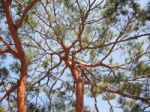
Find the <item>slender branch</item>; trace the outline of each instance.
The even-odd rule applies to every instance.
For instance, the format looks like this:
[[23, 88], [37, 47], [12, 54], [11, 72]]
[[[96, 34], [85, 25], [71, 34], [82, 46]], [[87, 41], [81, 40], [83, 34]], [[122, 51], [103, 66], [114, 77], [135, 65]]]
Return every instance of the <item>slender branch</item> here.
[[80, 66], [83, 67], [81, 66], [86, 67], [95, 67], [100, 66], [105, 67], [111, 70], [112, 72], [112, 67], [101, 62], [95, 63], [86, 63], [79, 61], [76, 60], [75, 63], [76, 61], [76, 65], [77, 63], [79, 67]]
[[97, 85], [94, 83], [87, 81], [88, 82], [83, 82], [88, 85], [95, 86], [97, 88], [103, 89], [103, 91], [111, 93], [114, 93], [120, 95], [124, 97], [130, 98], [135, 100], [139, 100], [146, 103], [150, 104], [150, 99], [149, 99], [142, 97], [134, 95], [132, 95], [128, 93], [123, 92], [115, 88], [105, 88], [99, 85]]
[[10, 53], [17, 57], [17, 53], [14, 51], [8, 48], [4, 50], [0, 50], [0, 55], [7, 53]]
[[65, 66], [63, 70], [62, 71], [62, 72], [59, 77], [57, 77], [55, 81], [52, 85], [50, 89], [51, 92], [53, 88], [57, 82], [63, 75], [67, 67]]
[[110, 112], [113, 112], [113, 107], [108, 98], [103, 94], [102, 94], [104, 98], [105, 96], [105, 98], [110, 106]]
[[97, 104], [97, 99], [93, 90], [93, 86], [91, 89], [91, 91], [94, 97], [95, 105], [96, 112], [100, 112], [99, 111]]
[[9, 53], [11, 51], [8, 49], [4, 49], [6, 50], [0, 50], [0, 56], [2, 54]]
[[0, 39], [4, 44], [5, 45], [9, 48], [10, 48], [10, 45], [5, 41], [7, 40], [3, 40], [5, 39], [1, 36], [0, 35]]
[[84, 50], [89, 49], [102, 49], [106, 47], [114, 44], [114, 43], [119, 44], [120, 43], [129, 41], [137, 39], [141, 37], [145, 37], [150, 36], [150, 33], [144, 33], [146, 34], [137, 35], [130, 37], [129, 37], [125, 39], [120, 40], [111, 42], [106, 44], [104, 44], [93, 46], [88, 46], [83, 48], [76, 51], [76, 53], [78, 53]]
[[0, 104], [7, 96], [11, 95], [9, 94], [11, 93], [17, 89], [18, 87], [18, 85], [16, 85], [12, 87], [6, 91], [5, 95], [3, 95], [3, 96], [0, 100]]
[[50, 70], [51, 71], [57, 67], [61, 64], [62, 60], [60, 60], [59, 63], [58, 63], [49, 69], [44, 76], [33, 84], [34, 85], [38, 83], [50, 74]]
[[119, 39], [125, 32], [129, 24], [129, 21], [124, 28], [119, 34], [114, 43], [109, 51], [106, 55], [106, 56], [103, 57], [101, 61], [102, 62], [110, 55], [117, 44], [117, 42]]
[[24, 10], [22, 13], [21, 17], [20, 17], [19, 21], [18, 21], [16, 26], [18, 27], [16, 28], [20, 28], [22, 25], [24, 20], [27, 15], [27, 14], [34, 6], [38, 1], [39, 0], [33, 0]]
[[12, 55], [17, 56], [17, 52], [11, 48], [9, 44], [4, 40], [2, 36], [0, 36], [0, 40], [4, 43], [5, 46], [6, 44], [7, 49], [3, 50], [0, 50], [0, 54], [9, 53], [14, 54]]

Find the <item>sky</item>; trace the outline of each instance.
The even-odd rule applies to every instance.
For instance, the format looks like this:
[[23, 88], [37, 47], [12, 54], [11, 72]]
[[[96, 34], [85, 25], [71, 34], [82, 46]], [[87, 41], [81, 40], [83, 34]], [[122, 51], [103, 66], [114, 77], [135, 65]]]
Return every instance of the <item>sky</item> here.
[[[107, 101], [102, 100], [102, 96], [99, 95], [97, 98], [97, 102], [98, 106], [100, 112], [109, 112], [110, 107]], [[114, 108], [120, 106], [118, 104], [117, 106], [117, 101], [115, 100], [111, 100], [110, 103], [114, 106], [113, 110], [114, 109], [114, 112], [123, 112], [123, 110], [119, 108]], [[85, 104], [88, 105], [92, 105], [91, 108], [94, 109], [95, 109], [94, 106], [94, 99], [90, 98], [85, 98]], [[141, 7], [146, 7], [148, 2], [150, 2], [150, 0], [135, 0], [140, 3]], [[121, 59], [120, 56], [121, 55], [116, 55], [115, 54], [116, 58]], [[146, 111], [149, 112], [150, 112], [150, 108]]]
[[[107, 101], [103, 101], [101, 96], [98, 96], [97, 99], [98, 109], [99, 107], [100, 112], [109, 112], [109, 110], [110, 106], [109, 106]], [[94, 108], [94, 99], [90, 98], [87, 98], [85, 95], [85, 101], [84, 99], [85, 105], [89, 105], [93, 110]], [[145, 7], [148, 1], [150, 1], [150, 0], [139, 0], [139, 1], [143, 8], [144, 7]], [[114, 112], [124, 112], [122, 110], [118, 108], [114, 108]], [[117, 106], [116, 100], [111, 100], [113, 101], [110, 101], [112, 105]], [[10, 58], [9, 58], [6, 64], [10, 64], [13, 60]], [[93, 106], [90, 106], [91, 105]]]

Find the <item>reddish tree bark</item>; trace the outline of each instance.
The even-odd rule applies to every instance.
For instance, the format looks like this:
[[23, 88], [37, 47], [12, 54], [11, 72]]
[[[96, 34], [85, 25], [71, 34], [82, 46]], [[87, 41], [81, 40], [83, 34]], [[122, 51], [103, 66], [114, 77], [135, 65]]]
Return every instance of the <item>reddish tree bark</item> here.
[[75, 107], [76, 111], [77, 112], [84, 112], [84, 83], [82, 79], [82, 78], [78, 72], [77, 68], [75, 64], [75, 60], [74, 59], [75, 55], [72, 56], [72, 60], [70, 63], [69, 56], [69, 50], [67, 48], [63, 48], [65, 49], [65, 54], [66, 52], [64, 60], [66, 64], [69, 68], [71, 72], [71, 73], [76, 85], [75, 89], [76, 95], [76, 102], [75, 100], [76, 104], [76, 109]]
[[25, 80], [25, 79], [21, 81], [19, 87], [18, 85], [17, 96], [17, 100], [18, 112], [26, 112], [26, 108], [25, 99], [25, 92], [26, 86], [25, 82], [26, 84]]
[[77, 70], [77, 69], [74, 64], [75, 64], [73, 60], [71, 65], [70, 66], [68, 62], [68, 64], [70, 68], [72, 75], [76, 85], [75, 89], [76, 93], [76, 112], [84, 112], [84, 83], [81, 76], [80, 75]]
[[20, 60], [21, 64], [20, 78], [17, 85], [17, 98], [18, 112], [26, 112], [25, 96], [26, 86], [27, 69], [27, 65], [28, 66], [24, 51], [22, 47], [21, 41], [19, 37], [17, 31], [17, 27], [16, 29], [15, 25], [13, 21], [13, 18], [11, 12], [10, 4], [8, 0], [6, 1], [7, 0], [2, 0], [2, 6], [3, 4], [4, 11], [6, 15], [7, 22], [9, 31], [10, 31], [10, 36], [11, 34], [12, 39], [14, 42], [16, 49], [17, 50], [13, 52], [9, 52], [12, 53], [14, 55]]
[[80, 78], [79, 81], [76, 82], [76, 112], [84, 112], [84, 84], [82, 80]]
[[17, 96], [17, 100], [18, 112], [26, 112], [26, 105], [25, 101], [26, 103], [25, 98], [26, 88], [26, 84], [27, 70], [27, 65], [28, 65], [25, 58], [25, 54], [24, 57], [21, 61], [21, 68], [22, 66], [21, 70], [21, 74], [20, 79], [18, 83], [20, 83], [18, 85]]

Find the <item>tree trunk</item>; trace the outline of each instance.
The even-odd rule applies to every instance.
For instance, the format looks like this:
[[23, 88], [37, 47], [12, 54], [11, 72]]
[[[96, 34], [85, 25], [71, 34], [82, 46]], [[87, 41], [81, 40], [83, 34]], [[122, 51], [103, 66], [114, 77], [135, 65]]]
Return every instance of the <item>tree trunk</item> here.
[[84, 112], [84, 84], [82, 80], [80, 78], [80, 80], [76, 82], [76, 112]]
[[27, 65], [26, 61], [23, 61], [22, 63], [21, 74], [20, 79], [18, 83], [17, 98], [17, 100], [18, 112], [26, 112], [26, 99], [25, 101], [26, 94], [25, 96], [26, 90], [26, 85], [27, 71]]
[[21, 81], [23, 82], [20, 82], [20, 84], [18, 88], [17, 94], [17, 98], [18, 102], [17, 101], [18, 108], [18, 112], [26, 112], [26, 108], [25, 99], [25, 90], [26, 86], [25, 81]]

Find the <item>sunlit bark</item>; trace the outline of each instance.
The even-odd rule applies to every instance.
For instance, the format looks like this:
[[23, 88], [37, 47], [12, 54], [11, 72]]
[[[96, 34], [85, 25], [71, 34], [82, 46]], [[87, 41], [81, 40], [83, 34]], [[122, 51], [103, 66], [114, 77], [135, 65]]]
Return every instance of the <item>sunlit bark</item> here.
[[17, 98], [18, 112], [26, 112], [26, 102], [25, 104], [26, 101], [25, 100], [26, 86], [27, 70], [27, 63], [24, 57], [24, 61], [22, 58], [21, 63], [22, 63], [21, 74], [20, 80], [17, 82], [19, 83], [18, 86], [17, 94]]
[[80, 81], [76, 82], [76, 112], [84, 112], [84, 84], [82, 80], [78, 80]]
[[[22, 24], [29, 10], [31, 10], [31, 9], [35, 4], [38, 0], [35, 0], [25, 8], [24, 12], [23, 12], [21, 17], [20, 18], [19, 22], [16, 27], [15, 23], [13, 22], [13, 18], [10, 5], [12, 4], [7, 0], [2, 0], [2, 4], [4, 9], [5, 15], [6, 13], [6, 18], [11, 37], [14, 42], [16, 49], [16, 51], [11, 49], [12, 48], [8, 45], [7, 44], [2, 38], [1, 36], [1, 41], [2, 39], [3, 43], [9, 48], [3, 51], [0, 51], [0, 54], [5, 53], [10, 53], [18, 58], [18, 61], [19, 59], [21, 64], [20, 79], [18, 81], [16, 86], [14, 86], [18, 88], [12, 89], [9, 90], [13, 90], [9, 92], [8, 90], [8, 94], [11, 94], [9, 93], [12, 92], [16, 89], [17, 89], [17, 98], [18, 112], [26, 112], [26, 103], [25, 99], [26, 85], [27, 72], [27, 68], [28, 64], [27, 61], [22, 45], [21, 41], [18, 35], [18, 28], [21, 27]], [[3, 96], [5, 97], [7, 94], [5, 95]]]

